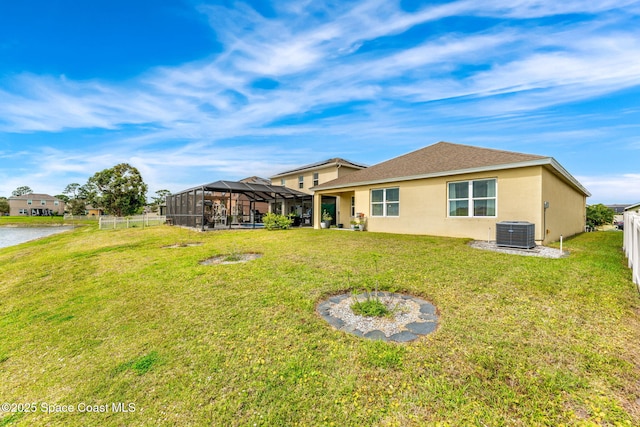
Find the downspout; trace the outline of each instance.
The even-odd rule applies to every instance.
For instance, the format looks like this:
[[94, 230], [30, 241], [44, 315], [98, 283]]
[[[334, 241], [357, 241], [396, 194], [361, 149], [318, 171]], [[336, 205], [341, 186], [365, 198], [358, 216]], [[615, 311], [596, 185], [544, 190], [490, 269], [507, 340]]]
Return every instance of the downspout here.
[[549, 207], [549, 202], [544, 200], [543, 205], [543, 226], [541, 243], [544, 244], [544, 242], [546, 238], [546, 229], [547, 231], [546, 224], [546, 214], [547, 210]]

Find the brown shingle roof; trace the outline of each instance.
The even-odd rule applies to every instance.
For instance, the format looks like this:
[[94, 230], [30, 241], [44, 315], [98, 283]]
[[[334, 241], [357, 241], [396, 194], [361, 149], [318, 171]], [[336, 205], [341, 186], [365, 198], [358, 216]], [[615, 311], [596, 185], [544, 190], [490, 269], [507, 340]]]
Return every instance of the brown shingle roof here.
[[35, 193], [28, 193], [30, 194], [26, 194], [19, 196], [10, 196], [9, 199], [16, 200], [22, 200], [33, 199], [42, 200], [40, 199], [49, 200], [60, 200], [55, 197], [51, 196], [47, 194]]
[[551, 162], [552, 158], [543, 156], [476, 147], [446, 142], [440, 142], [338, 178], [313, 188], [315, 190], [344, 187], [357, 184], [390, 181], [395, 181], [420, 177], [450, 174], [514, 164], [547, 160]]
[[252, 176], [239, 180], [239, 182], [247, 183], [251, 184], [251, 183], [267, 185], [271, 185], [271, 180], [269, 179], [256, 176]]

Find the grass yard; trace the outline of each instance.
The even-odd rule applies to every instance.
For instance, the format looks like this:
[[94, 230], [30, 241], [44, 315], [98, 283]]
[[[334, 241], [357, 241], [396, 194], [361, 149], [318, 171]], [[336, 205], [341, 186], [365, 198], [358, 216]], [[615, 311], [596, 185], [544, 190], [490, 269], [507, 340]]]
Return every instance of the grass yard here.
[[[0, 415], [0, 425], [104, 426], [189, 425], [240, 426], [561, 426], [640, 426], [640, 299], [621, 251], [622, 233], [612, 232], [589, 233], [564, 241], [572, 256], [562, 259], [522, 257], [472, 249], [461, 239], [319, 230], [194, 232], [175, 227], [98, 231], [93, 225], [0, 251], [0, 403], [15, 403]], [[427, 299], [439, 308], [439, 330], [407, 345], [365, 340], [333, 329], [315, 313], [315, 305], [330, 295], [372, 286], [378, 280], [381, 290], [403, 291]], [[199, 265], [207, 257], [245, 252], [262, 253], [262, 258], [239, 264]]]
[[5, 226], [35, 227], [51, 225], [63, 225], [65, 222], [63, 216], [44, 216], [40, 217], [22, 216], [0, 216], [0, 227]]

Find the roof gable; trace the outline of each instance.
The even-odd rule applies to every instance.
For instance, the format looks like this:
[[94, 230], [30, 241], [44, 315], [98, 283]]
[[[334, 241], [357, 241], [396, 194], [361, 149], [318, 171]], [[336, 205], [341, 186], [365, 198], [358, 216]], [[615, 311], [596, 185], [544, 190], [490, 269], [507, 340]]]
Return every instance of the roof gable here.
[[272, 176], [271, 179], [276, 178], [292, 174], [306, 171], [315, 170], [323, 167], [335, 165], [346, 166], [358, 169], [362, 169], [367, 167], [366, 165], [360, 164], [347, 160], [340, 158], [332, 158], [326, 160], [302, 166], [288, 171], [282, 172]]

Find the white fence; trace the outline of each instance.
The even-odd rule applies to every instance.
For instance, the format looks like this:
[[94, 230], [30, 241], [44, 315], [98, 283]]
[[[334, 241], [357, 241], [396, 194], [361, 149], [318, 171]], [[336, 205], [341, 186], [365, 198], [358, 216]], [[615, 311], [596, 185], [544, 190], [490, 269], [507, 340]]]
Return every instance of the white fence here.
[[67, 221], [75, 221], [73, 220], [82, 221], [98, 221], [99, 217], [95, 215], [90, 216], [84, 215], [80, 215], [64, 214], [64, 220]]
[[632, 212], [624, 212], [624, 240], [623, 249], [628, 259], [628, 264], [632, 271], [632, 280], [637, 285], [640, 291], [640, 213]]
[[139, 215], [137, 216], [123, 217], [103, 216], [99, 217], [99, 229], [109, 229], [132, 228], [138, 227], [141, 228], [152, 226], [161, 225], [166, 222], [166, 216], [150, 215]]

